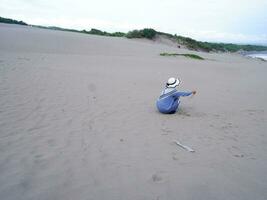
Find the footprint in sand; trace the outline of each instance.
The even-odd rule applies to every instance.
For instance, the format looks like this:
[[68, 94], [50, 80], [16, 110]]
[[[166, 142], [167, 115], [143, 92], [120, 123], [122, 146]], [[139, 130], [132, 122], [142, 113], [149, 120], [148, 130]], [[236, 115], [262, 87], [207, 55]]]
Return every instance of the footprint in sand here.
[[254, 121], [258, 121], [261, 122], [265, 120], [264, 114], [265, 110], [263, 109], [248, 109], [243, 111], [250, 116], [252, 118], [253, 118]]
[[235, 154], [234, 157], [236, 157], [241, 158], [245, 156], [242, 154]]
[[220, 116], [221, 115], [217, 114], [212, 115], [217, 118], [220, 118]]
[[171, 157], [173, 158], [171, 159], [175, 160], [179, 160], [178, 156], [175, 155]]
[[242, 153], [241, 152], [240, 148], [236, 146], [232, 146], [231, 148], [228, 148], [228, 150], [232, 155], [233, 156], [237, 158], [243, 158], [245, 155]]
[[225, 132], [229, 131], [230, 130], [238, 128], [238, 126], [233, 124], [234, 123], [229, 122], [225, 122], [219, 129]]
[[88, 90], [92, 92], [95, 92], [96, 90], [96, 85], [92, 83], [90, 84], [88, 84]]
[[31, 58], [23, 57], [18, 57], [18, 60], [25, 60], [29, 61], [30, 59]]
[[164, 132], [160, 135], [167, 135], [172, 132], [172, 130], [165, 128], [161, 128], [161, 131]]
[[55, 146], [56, 143], [54, 139], [49, 139], [48, 141], [47, 139], [47, 144], [51, 147]]
[[155, 183], [160, 183], [165, 181], [164, 177], [163, 179], [164, 175], [164, 172], [160, 171], [161, 172], [156, 172], [156, 173], [152, 175], [152, 181]]
[[179, 115], [188, 117], [191, 116], [191, 115], [184, 110], [178, 110], [178, 112], [177, 112]]
[[156, 174], [152, 175], [152, 178], [153, 182], [160, 182], [164, 179], [160, 176], [161, 175]]
[[97, 89], [95, 84], [91, 83], [92, 84], [88, 84], [88, 89], [92, 94], [93, 92], [93, 97], [88, 96], [88, 100], [89, 102], [91, 98], [94, 100], [96, 100], [96, 95], [95, 94]]

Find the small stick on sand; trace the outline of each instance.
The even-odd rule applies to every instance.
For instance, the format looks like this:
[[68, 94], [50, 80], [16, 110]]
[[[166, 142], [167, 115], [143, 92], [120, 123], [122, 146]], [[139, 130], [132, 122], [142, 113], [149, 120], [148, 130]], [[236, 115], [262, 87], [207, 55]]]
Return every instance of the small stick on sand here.
[[194, 152], [196, 151], [187, 146], [180, 143], [179, 141], [175, 140], [174, 141], [176, 144], [184, 149], [185, 149], [190, 152]]

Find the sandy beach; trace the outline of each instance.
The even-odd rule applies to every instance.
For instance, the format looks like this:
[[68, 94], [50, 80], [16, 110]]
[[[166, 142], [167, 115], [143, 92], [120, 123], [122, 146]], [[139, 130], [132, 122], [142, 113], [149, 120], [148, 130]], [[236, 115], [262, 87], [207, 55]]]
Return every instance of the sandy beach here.
[[[68, 32], [47, 30], [25, 26], [0, 24], [0, 199], [7, 200], [105, 200], [252, 200], [263, 200], [267, 199], [267, 80], [267, 62], [242, 56], [237, 54], [193, 52], [205, 58], [203, 61], [182, 57], [165, 57], [158, 55], [162, 52], [193, 53], [186, 49], [180, 49], [163, 40], [154, 41], [98, 36]], [[176, 75], [182, 81], [178, 89], [184, 91], [197, 90], [196, 96], [182, 98], [179, 112], [172, 115], [163, 115], [157, 111], [155, 103], [167, 79]], [[197, 151], [191, 153], [174, 144], [173, 140], [177, 140]]]

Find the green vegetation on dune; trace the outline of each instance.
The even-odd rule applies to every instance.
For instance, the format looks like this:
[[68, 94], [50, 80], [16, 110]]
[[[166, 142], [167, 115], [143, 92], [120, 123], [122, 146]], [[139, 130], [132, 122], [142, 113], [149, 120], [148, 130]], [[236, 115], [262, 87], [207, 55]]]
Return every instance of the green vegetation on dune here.
[[74, 29], [69, 29], [53, 26], [42, 26], [36, 25], [32, 25], [30, 26], [44, 29], [55, 30], [62, 31], [75, 32], [79, 32], [77, 33], [82, 32]]
[[[40, 28], [55, 30], [74, 32], [88, 34], [104, 36], [118, 37], [137, 38], [142, 38], [153, 39], [157, 36], [164, 36], [172, 40], [172, 41], [176, 41], [177, 45], [182, 45], [191, 50], [199, 51], [212, 52], [226, 52], [249, 51], [267, 51], [267, 46], [253, 45], [242, 45], [226, 43], [219, 43], [203, 42], [192, 39], [192, 38], [169, 34], [170, 33], [159, 32], [151, 28], [146, 28], [139, 30], [135, 30], [127, 32], [129, 33], [117, 32], [111, 33], [92, 28], [90, 31], [85, 30], [81, 30], [69, 29], [52, 26], [40, 26], [32, 25], [32, 26]], [[18, 24], [23, 25], [28, 25], [24, 22], [6, 18], [0, 17], [0, 23]]]
[[119, 32], [110, 33], [96, 29], [93, 28], [89, 31], [85, 30], [81, 30], [69, 29], [53, 26], [47, 26], [49, 27], [44, 26], [40, 26], [32, 25], [35, 27], [47, 29], [54, 30], [64, 31], [73, 32], [88, 34], [98, 35], [103, 36], [120, 37], [124, 37], [125, 35], [125, 33]]
[[104, 36], [119, 37], [124, 37], [126, 34], [122, 32], [117, 32], [111, 33], [103, 31], [97, 29], [93, 29], [93, 28], [89, 31], [84, 30], [81, 32], [88, 34], [99, 35]]
[[126, 35], [127, 38], [142, 38], [153, 39], [156, 35], [157, 33], [158, 32], [153, 29], [149, 28], [144, 28], [146, 29], [138, 30], [129, 31]]
[[219, 43], [203, 42], [195, 40], [191, 38], [181, 36], [177, 36], [175, 35], [174, 37], [177, 41], [180, 44], [185, 45], [188, 49], [195, 50], [200, 50], [208, 52], [212, 51], [231, 52], [236, 52], [241, 50], [246, 51], [263, 51], [267, 50], [267, 47], [265, 46], [253, 45], [242, 45], [227, 43]]
[[23, 25], [27, 25], [25, 22], [21, 21], [19, 21], [7, 18], [0, 17], [0, 23], [14, 24]]
[[173, 53], [169, 53], [163, 52], [165, 53], [160, 53], [161, 56], [182, 56], [194, 59], [200, 60], [204, 60], [204, 58], [195, 54], [185, 54]]
[[192, 39], [192, 38], [180, 36], [162, 32], [158, 32], [153, 29], [144, 29], [140, 30], [136, 30], [128, 32], [126, 35], [127, 38], [143, 38], [152, 39], [157, 35], [162, 35], [175, 40], [178, 44], [186, 46], [188, 49], [198, 51], [202, 51], [209, 52], [214, 51], [219, 52], [227, 52], [248, 51], [265, 51], [267, 50], [267, 46], [253, 45], [242, 45], [227, 43], [219, 43], [203, 42]]
[[214, 51], [219, 52], [228, 52], [247, 51], [265, 51], [267, 50], [267, 46], [253, 45], [242, 45], [227, 43], [220, 43], [204, 42], [198, 41], [188, 37], [185, 37], [162, 32], [158, 32], [159, 35], [163, 35], [176, 40], [178, 44], [184, 45], [185, 46], [189, 49], [192, 50], [209, 52]]

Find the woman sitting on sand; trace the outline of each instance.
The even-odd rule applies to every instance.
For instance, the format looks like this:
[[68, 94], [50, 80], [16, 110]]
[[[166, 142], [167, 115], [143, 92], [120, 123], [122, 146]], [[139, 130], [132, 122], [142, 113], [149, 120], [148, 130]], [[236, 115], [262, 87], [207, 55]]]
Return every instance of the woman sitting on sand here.
[[178, 92], [176, 89], [176, 87], [180, 84], [180, 80], [178, 79], [173, 78], [169, 78], [166, 84], [166, 88], [163, 90], [161, 95], [158, 99], [157, 102], [157, 106], [158, 110], [162, 113], [168, 114], [172, 114], [176, 112], [180, 103], [179, 98], [182, 96], [189, 96], [193, 94], [194, 96], [196, 93], [196, 91], [188, 92]]

